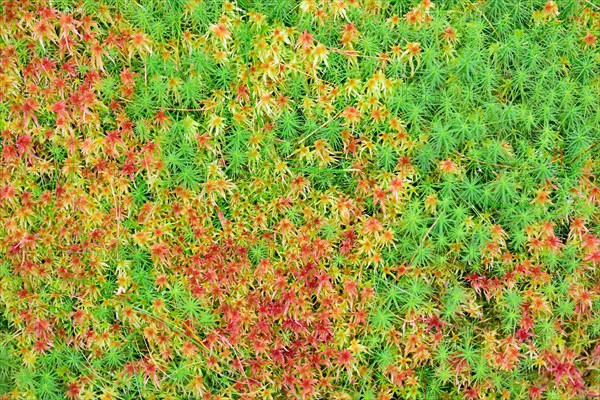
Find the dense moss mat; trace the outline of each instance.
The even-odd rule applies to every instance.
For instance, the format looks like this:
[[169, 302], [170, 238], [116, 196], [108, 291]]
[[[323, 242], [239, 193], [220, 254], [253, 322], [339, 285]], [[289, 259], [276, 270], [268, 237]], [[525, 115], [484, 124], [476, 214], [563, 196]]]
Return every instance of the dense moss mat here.
[[292, 398], [357, 399], [566, 399], [599, 397], [600, 327], [599, 272], [600, 256], [600, 95], [599, 8], [590, 1], [417, 1], [363, 0], [305, 1], [131, 0], [82, 1], [0, 0], [0, 395], [2, 399], [269, 399]]

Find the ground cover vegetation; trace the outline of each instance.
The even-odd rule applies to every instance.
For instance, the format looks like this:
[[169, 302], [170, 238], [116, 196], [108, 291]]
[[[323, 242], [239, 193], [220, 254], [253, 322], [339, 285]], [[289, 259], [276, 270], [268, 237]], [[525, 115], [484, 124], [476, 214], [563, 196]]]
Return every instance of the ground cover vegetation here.
[[600, 395], [600, 274], [600, 149], [599, 6], [592, 1], [489, 0], [485, 1], [293, 0], [0, 0], [0, 395], [2, 399], [166, 399], [584, 399]]

